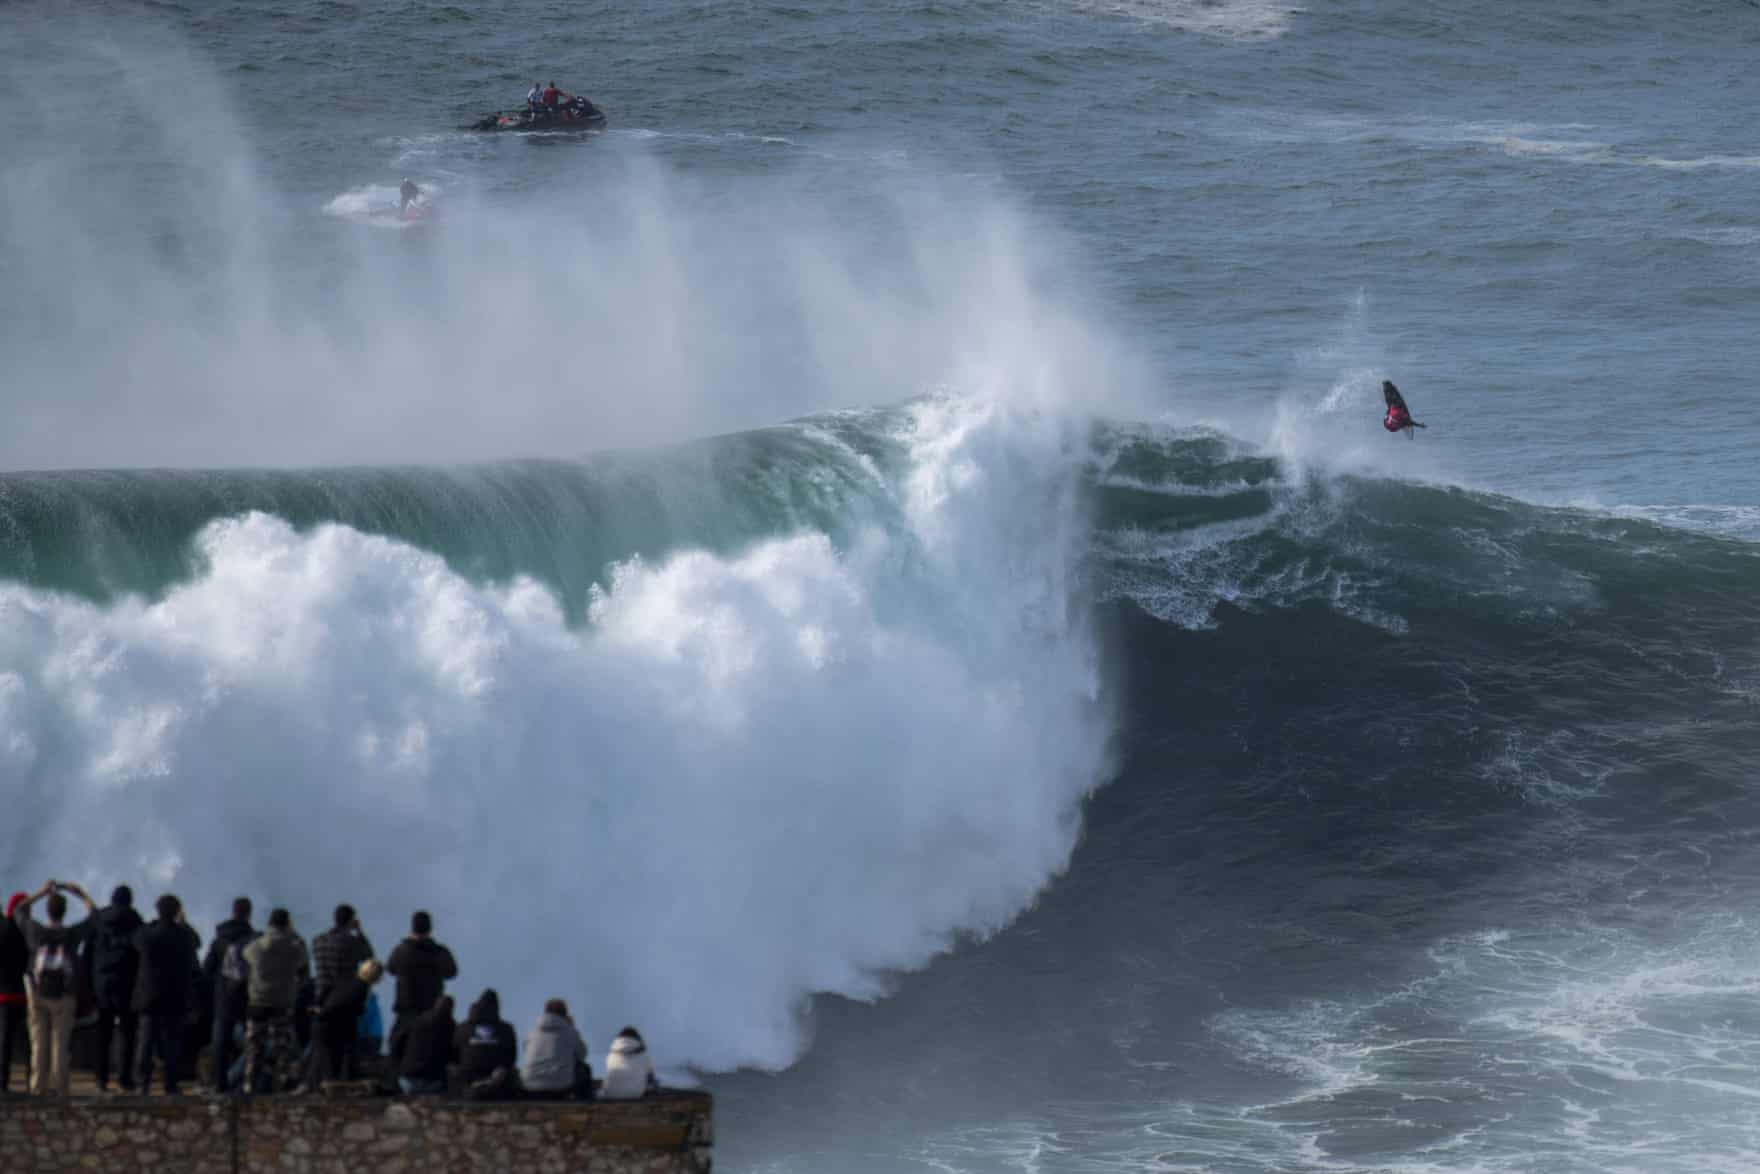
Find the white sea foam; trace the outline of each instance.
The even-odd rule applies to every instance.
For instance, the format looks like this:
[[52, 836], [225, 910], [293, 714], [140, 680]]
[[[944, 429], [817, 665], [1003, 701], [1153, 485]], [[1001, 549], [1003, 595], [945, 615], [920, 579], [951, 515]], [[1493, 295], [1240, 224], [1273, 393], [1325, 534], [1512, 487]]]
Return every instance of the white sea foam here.
[[1261, 40], [1279, 37], [1287, 32], [1292, 18], [1304, 10], [1301, 6], [1282, 0], [1072, 0], [1073, 5], [1082, 10], [1167, 26], [1195, 33], [1234, 40]]
[[1069, 436], [1053, 421], [967, 401], [935, 401], [918, 412], [907, 534], [872, 534], [846, 555], [815, 533], [774, 539], [729, 559], [698, 552], [622, 565], [591, 601], [589, 627], [570, 631], [558, 600], [532, 581], [476, 586], [427, 552], [334, 525], [303, 533], [260, 513], [212, 524], [200, 536], [204, 571], [160, 600], [106, 606], [0, 585], [0, 791], [9, 797], [10, 859], [20, 875], [64, 875], [180, 892], [204, 922], [236, 891], [295, 909], [308, 932], [335, 900], [353, 900], [383, 951], [414, 907], [431, 908], [462, 962], [461, 991], [496, 984], [516, 1017], [556, 994], [582, 1007], [596, 1044], [626, 1021], [640, 1022], [666, 1063], [784, 1066], [804, 1043], [798, 1015], [808, 993], [881, 994], [887, 971], [919, 965], [961, 932], [984, 932], [1008, 922], [1065, 863], [1076, 836], [1078, 799], [1100, 779], [1104, 735], [1091, 644], [1071, 615], [1068, 576], [1077, 530]]
[[[323, 210], [328, 215], [381, 228], [408, 229], [429, 223], [426, 219], [410, 219], [402, 216], [400, 186], [385, 184], [366, 184], [339, 194], [324, 204]], [[424, 179], [420, 185], [423, 193], [418, 206], [431, 207], [443, 189], [435, 182]]]

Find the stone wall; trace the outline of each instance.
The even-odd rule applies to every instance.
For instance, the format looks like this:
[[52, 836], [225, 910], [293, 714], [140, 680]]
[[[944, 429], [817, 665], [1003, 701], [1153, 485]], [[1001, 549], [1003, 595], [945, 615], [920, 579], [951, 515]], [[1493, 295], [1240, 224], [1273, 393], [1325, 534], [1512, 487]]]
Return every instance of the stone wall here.
[[70, 1171], [212, 1174], [276, 1171], [280, 1174], [384, 1174], [518, 1171], [525, 1174], [709, 1174], [713, 1108], [706, 1093], [669, 1092], [635, 1101], [585, 1104], [537, 1102], [481, 1103], [429, 1099], [284, 1097], [241, 1099], [135, 1097], [0, 1100], [0, 1169], [9, 1174], [65, 1174]]

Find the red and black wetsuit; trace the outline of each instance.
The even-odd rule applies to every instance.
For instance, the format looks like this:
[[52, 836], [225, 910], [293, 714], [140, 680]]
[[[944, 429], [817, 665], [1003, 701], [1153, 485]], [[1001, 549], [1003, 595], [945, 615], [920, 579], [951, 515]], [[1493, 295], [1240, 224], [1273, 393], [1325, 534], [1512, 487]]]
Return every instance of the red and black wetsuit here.
[[1388, 407], [1384, 420], [1384, 428], [1391, 433], [1396, 433], [1412, 425], [1408, 410], [1396, 403]]

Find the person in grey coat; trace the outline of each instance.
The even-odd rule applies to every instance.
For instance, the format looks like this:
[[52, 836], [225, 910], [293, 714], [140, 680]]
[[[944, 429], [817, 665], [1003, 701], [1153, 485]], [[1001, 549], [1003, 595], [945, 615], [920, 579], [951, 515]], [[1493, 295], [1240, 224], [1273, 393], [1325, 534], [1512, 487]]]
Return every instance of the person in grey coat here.
[[535, 1099], [591, 1099], [593, 1087], [586, 1045], [569, 1015], [566, 1003], [560, 999], [551, 999], [525, 1042], [525, 1056], [521, 1071], [521, 1083], [529, 1096]]

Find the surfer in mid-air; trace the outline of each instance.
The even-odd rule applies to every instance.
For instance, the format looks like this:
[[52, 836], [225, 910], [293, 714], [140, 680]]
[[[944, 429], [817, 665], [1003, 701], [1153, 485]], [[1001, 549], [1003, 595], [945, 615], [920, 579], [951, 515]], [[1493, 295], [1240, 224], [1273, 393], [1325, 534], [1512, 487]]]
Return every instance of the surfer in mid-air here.
[[1409, 437], [1415, 436], [1413, 429], [1425, 428], [1425, 425], [1412, 419], [1408, 408], [1398, 388], [1390, 381], [1383, 380], [1382, 387], [1387, 408], [1383, 423], [1385, 429], [1391, 433], [1406, 432]]

